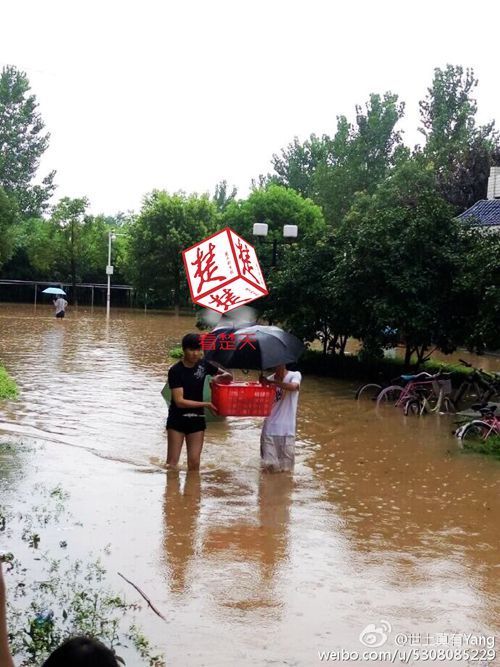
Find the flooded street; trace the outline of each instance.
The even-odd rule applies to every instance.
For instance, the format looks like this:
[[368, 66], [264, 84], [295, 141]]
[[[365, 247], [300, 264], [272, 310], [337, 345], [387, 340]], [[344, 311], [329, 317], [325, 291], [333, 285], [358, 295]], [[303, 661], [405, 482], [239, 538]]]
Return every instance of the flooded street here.
[[[20, 398], [0, 405], [0, 441], [29, 445], [0, 463], [0, 503], [13, 506], [31, 496], [35, 483], [59, 484], [71, 494], [67, 506], [86, 528], [65, 534], [70, 553], [76, 557], [112, 544], [104, 565], [113, 577], [119, 571], [141, 586], [167, 617], [167, 625], [150, 612], [142, 617], [143, 630], [164, 650], [168, 666], [319, 665], [319, 651], [364, 650], [359, 635], [367, 625], [388, 622], [392, 627], [386, 649], [393, 649], [395, 635], [479, 634], [500, 637], [500, 461], [461, 451], [451, 433], [454, 419], [449, 416], [407, 417], [391, 407], [377, 414], [372, 402], [357, 404], [353, 399], [354, 383], [305, 375], [299, 399], [297, 461], [294, 475], [261, 475], [259, 468], [260, 418], [231, 418], [208, 425], [200, 475], [186, 474], [184, 451], [180, 473], [162, 471], [166, 451], [165, 404], [160, 394], [168, 369], [167, 352], [188, 331], [194, 330], [194, 318], [134, 311], [113, 311], [108, 323], [102, 310], [72, 310], [64, 321], [54, 321], [51, 308], [0, 304], [0, 359], [20, 387]], [[500, 359], [465, 357], [490, 370], [500, 370]], [[56, 531], [41, 548], [56, 548], [62, 533]]]

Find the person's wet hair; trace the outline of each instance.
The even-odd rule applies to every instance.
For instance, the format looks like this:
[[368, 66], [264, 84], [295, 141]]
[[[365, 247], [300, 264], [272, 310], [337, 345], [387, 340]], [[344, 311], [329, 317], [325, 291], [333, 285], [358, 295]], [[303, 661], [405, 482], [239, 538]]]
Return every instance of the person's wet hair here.
[[194, 333], [189, 333], [184, 336], [182, 340], [182, 348], [183, 350], [187, 349], [198, 350], [202, 348], [200, 334]]
[[87, 637], [75, 637], [67, 640], [52, 653], [43, 664], [43, 667], [119, 667], [121, 664], [117, 659], [114, 653], [98, 640]]

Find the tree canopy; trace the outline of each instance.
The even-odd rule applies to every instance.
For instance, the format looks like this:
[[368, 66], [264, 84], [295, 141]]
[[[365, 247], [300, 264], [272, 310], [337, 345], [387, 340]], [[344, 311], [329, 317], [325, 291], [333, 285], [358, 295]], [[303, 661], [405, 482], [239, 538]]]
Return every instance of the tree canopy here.
[[219, 219], [216, 205], [208, 196], [188, 195], [182, 193], [170, 194], [164, 191], [154, 191], [145, 198], [141, 212], [129, 229], [129, 275], [135, 287], [143, 292], [151, 289], [152, 297], [159, 303], [169, 302], [172, 294], [173, 303], [178, 307], [182, 300], [186, 300], [188, 293], [181, 252], [210, 234], [216, 231]]
[[8, 194], [15, 196], [21, 215], [27, 217], [39, 215], [48, 208], [49, 200], [55, 187], [53, 183], [55, 172], [48, 173], [39, 183], [33, 183], [38, 171], [41, 156], [47, 149], [50, 135], [44, 132], [44, 124], [38, 109], [38, 103], [34, 94], [30, 94], [30, 86], [26, 74], [14, 67], [5, 66], [0, 75], [0, 184]]
[[479, 82], [470, 68], [465, 70], [460, 66], [447, 65], [444, 69], [436, 68], [432, 84], [425, 98], [420, 102], [421, 122], [420, 132], [424, 135], [426, 140], [423, 152], [432, 165], [440, 191], [445, 198], [453, 207], [455, 213], [461, 213], [479, 200], [486, 197], [488, 176], [492, 165], [500, 163], [500, 148], [499, 137], [493, 121], [479, 127], [476, 122], [477, 104], [472, 95]]

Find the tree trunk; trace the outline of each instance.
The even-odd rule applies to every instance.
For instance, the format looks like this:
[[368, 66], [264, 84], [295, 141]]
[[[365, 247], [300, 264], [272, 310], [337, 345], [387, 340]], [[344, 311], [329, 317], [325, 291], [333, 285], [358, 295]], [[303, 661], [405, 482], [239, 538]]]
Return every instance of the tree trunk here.
[[412, 353], [413, 355], [414, 349], [409, 345], [411, 344], [406, 343], [405, 355], [405, 359], [404, 364], [407, 369], [410, 365], [411, 359]]
[[419, 350], [418, 346], [417, 349], [417, 356], [418, 364], [421, 364], [428, 360], [431, 356], [433, 351], [438, 348], [434, 348], [428, 355], [425, 354], [427, 350], [427, 345], [422, 345]]

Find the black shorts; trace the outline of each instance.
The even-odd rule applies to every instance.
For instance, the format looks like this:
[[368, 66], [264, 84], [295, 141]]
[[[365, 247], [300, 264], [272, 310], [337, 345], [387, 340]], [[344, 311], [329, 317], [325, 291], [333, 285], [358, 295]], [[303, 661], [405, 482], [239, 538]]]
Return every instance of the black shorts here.
[[172, 429], [185, 434], [189, 434], [200, 431], [206, 430], [206, 421], [203, 415], [189, 417], [181, 415], [176, 415], [170, 416], [169, 414], [166, 424], [166, 429]]
[[54, 317], [59, 318], [64, 318], [65, 316], [65, 312], [63, 311], [59, 311], [59, 312], [55, 314], [57, 315]]

